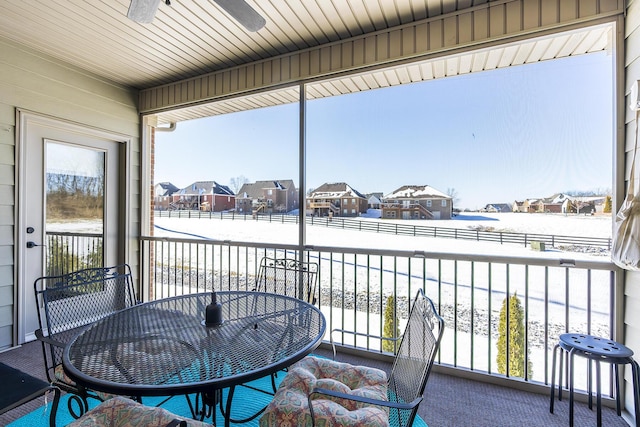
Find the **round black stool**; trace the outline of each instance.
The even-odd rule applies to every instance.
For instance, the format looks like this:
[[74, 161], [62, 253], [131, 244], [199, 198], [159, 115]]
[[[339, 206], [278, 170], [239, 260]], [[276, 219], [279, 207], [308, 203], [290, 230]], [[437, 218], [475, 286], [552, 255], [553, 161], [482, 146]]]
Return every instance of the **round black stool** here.
[[[566, 333], [561, 335], [553, 350], [550, 402], [550, 412], [553, 413], [554, 405], [556, 358], [557, 350], [563, 350], [568, 353], [569, 395], [569, 416], [570, 426], [573, 426], [574, 410], [573, 406], [574, 400], [574, 354], [589, 359], [587, 380], [589, 400], [589, 408], [592, 409], [591, 366], [590, 361], [595, 361], [596, 371], [596, 387], [597, 421], [598, 427], [602, 426], [601, 391], [600, 362], [613, 364], [617, 414], [621, 416], [620, 394], [618, 365], [630, 364], [632, 369], [632, 375], [634, 394], [634, 404], [636, 427], [640, 426], [638, 384], [640, 380], [640, 370], [638, 364], [633, 358], [634, 351], [615, 341], [590, 335]], [[562, 401], [562, 371], [563, 365], [561, 356], [559, 368], [558, 399]]]

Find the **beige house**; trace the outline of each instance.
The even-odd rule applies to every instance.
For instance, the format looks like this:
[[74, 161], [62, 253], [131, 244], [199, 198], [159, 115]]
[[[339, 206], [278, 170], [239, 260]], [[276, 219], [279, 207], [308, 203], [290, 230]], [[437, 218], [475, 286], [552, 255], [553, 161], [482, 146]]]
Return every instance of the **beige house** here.
[[574, 197], [559, 193], [545, 198], [527, 199], [521, 202], [517, 201], [514, 204], [513, 212], [542, 213], [590, 213], [601, 212], [605, 197], [600, 196], [594, 197]]
[[513, 212], [527, 212], [529, 211], [530, 203], [528, 199], [527, 200], [519, 201], [515, 201], [513, 205]]
[[383, 193], [379, 192], [375, 192], [377, 193], [371, 193], [364, 195], [367, 197], [368, 203], [368, 208], [373, 209], [381, 209], [382, 203]]
[[[4, 1], [0, 18], [0, 286], [0, 351], [33, 340], [37, 323], [33, 291], [34, 279], [44, 272], [41, 247], [27, 247], [27, 241], [41, 243], [46, 239], [43, 187], [45, 146], [89, 156], [106, 166], [104, 264], [131, 263], [140, 294], [147, 295], [146, 283], [139, 280], [147, 266], [140, 264], [140, 238], [153, 234], [152, 199], [155, 135], [187, 120], [362, 91], [604, 51], [612, 53], [614, 84], [613, 211], [623, 202], [634, 144], [635, 114], [628, 108], [631, 85], [640, 79], [640, 3], [636, 0], [413, 0], [379, 1], [309, 0], [303, 4], [281, 0], [249, 2], [268, 19], [265, 30], [248, 32], [213, 2], [177, 1], [168, 6], [161, 2], [154, 23], [141, 25], [126, 18], [129, 1], [101, 1], [69, 0], [62, 2], [38, 1]], [[612, 268], [616, 289], [613, 337], [640, 352], [640, 274]], [[305, 188], [305, 111], [300, 103], [300, 190]], [[634, 411], [629, 372], [625, 372], [625, 412]], [[452, 126], [467, 115], [487, 115], [464, 105], [464, 112], [450, 118]], [[352, 209], [341, 206], [339, 212], [355, 213], [363, 209], [358, 195]], [[393, 168], [381, 160], [380, 167], [367, 173], [393, 173]], [[302, 190], [298, 206], [306, 204]], [[304, 240], [297, 245], [304, 252]]]
[[446, 194], [428, 185], [419, 186], [415, 185], [405, 185], [392, 192], [384, 197], [382, 207], [382, 218], [389, 219], [451, 219], [452, 216], [453, 202], [452, 198]]
[[483, 209], [484, 212], [498, 213], [513, 212], [513, 205], [511, 205], [507, 203], [493, 203], [491, 204], [487, 204]]
[[244, 183], [236, 195], [235, 201], [236, 205], [236, 212], [244, 214], [259, 214], [286, 213], [297, 209], [298, 205], [298, 193], [293, 180], [269, 180], [257, 181], [253, 183]]
[[196, 210], [210, 212], [222, 212], [230, 210], [235, 207], [235, 195], [231, 189], [227, 186], [219, 184], [215, 181], [196, 181], [188, 186], [178, 190], [172, 194], [172, 206], [182, 210]]
[[172, 195], [180, 189], [169, 182], [162, 182], [154, 185], [154, 192], [153, 197], [155, 210], [168, 210], [174, 208], [172, 205]]
[[335, 216], [350, 217], [354, 217], [367, 212], [368, 206], [368, 199], [364, 195], [345, 183], [325, 183], [308, 194], [306, 200], [307, 214], [314, 216], [327, 216], [331, 217]]

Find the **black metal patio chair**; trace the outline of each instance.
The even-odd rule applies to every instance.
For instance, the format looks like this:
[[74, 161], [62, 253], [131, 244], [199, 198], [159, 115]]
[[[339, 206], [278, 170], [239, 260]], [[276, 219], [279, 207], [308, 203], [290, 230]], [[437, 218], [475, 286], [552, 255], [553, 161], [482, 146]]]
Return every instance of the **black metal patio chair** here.
[[388, 380], [384, 372], [374, 368], [352, 365], [312, 356], [308, 356], [292, 366], [280, 385], [273, 400], [260, 420], [260, 427], [279, 425], [285, 420], [293, 425], [354, 426], [368, 426], [387, 425], [407, 427], [413, 424], [443, 335], [444, 321], [439, 315], [432, 301], [419, 290], [413, 304], [405, 331], [401, 339]]
[[[263, 257], [260, 262], [256, 283], [252, 291], [273, 293], [293, 297], [315, 305], [318, 300], [317, 289], [318, 263], [299, 261], [295, 259]], [[273, 373], [271, 377], [271, 391], [261, 389], [255, 387], [249, 383], [241, 385], [260, 392], [273, 395], [277, 389], [276, 381], [278, 373]], [[220, 409], [224, 413], [222, 402], [220, 394], [216, 395], [210, 393], [203, 396], [203, 401], [220, 403]], [[241, 420], [232, 420], [236, 423], [242, 423], [251, 421], [261, 414], [261, 411], [252, 416]], [[231, 413], [225, 415], [231, 417]]]
[[311, 304], [315, 305], [318, 299], [317, 290], [318, 264], [313, 262], [306, 262], [293, 259], [264, 257], [261, 261], [254, 291], [275, 293], [295, 297]]
[[47, 378], [50, 383], [71, 394], [68, 403], [69, 412], [76, 419], [88, 410], [88, 398], [107, 399], [109, 395], [88, 390], [72, 381], [65, 373], [62, 366], [62, 355], [65, 346], [81, 329], [117, 311], [136, 304], [136, 300], [130, 267], [125, 264], [116, 266], [85, 269], [57, 276], [47, 276], [36, 279], [34, 286], [40, 327], [36, 332], [37, 339], [41, 341]]

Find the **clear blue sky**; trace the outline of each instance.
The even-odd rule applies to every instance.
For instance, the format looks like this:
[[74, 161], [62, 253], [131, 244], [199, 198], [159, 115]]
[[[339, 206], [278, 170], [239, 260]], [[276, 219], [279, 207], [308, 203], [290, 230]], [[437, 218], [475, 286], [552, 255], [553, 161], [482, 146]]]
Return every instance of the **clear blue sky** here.
[[[457, 207], [474, 209], [490, 203], [504, 203], [527, 198], [546, 197], [558, 192], [608, 189], [612, 187], [613, 115], [612, 55], [604, 52], [574, 57], [316, 100], [308, 102], [307, 125], [307, 190], [328, 182], [345, 182], [362, 193], [376, 192], [389, 193], [404, 185], [430, 185], [443, 192], [454, 188], [458, 197]], [[168, 181], [181, 188], [195, 181], [214, 180], [227, 186], [232, 178], [244, 177], [249, 181], [280, 179], [292, 179], [298, 186], [298, 105], [292, 104], [179, 123], [176, 132], [156, 134], [156, 161], [155, 182]]]

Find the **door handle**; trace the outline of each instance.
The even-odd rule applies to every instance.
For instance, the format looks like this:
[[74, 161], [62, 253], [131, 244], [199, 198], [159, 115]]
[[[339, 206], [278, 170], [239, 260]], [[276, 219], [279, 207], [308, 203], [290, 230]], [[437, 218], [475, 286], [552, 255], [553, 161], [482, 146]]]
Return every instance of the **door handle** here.
[[29, 248], [33, 248], [39, 246], [44, 246], [36, 243], [32, 241], [28, 241], [27, 243], [26, 241], [26, 247]]

